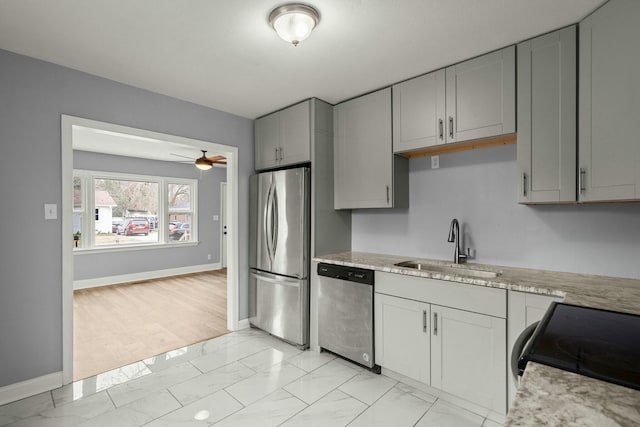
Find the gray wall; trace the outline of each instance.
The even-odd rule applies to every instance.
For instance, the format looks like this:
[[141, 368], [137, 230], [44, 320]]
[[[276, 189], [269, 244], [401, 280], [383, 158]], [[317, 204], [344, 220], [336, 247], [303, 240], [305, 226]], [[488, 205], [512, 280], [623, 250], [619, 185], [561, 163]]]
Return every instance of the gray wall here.
[[593, 274], [640, 278], [640, 204], [608, 204], [552, 206], [525, 206], [516, 204], [518, 181], [515, 145], [440, 155], [440, 169], [430, 169], [430, 157], [410, 159], [410, 208], [403, 210], [354, 211], [352, 215], [352, 250], [439, 259], [453, 259], [453, 244], [446, 242], [451, 219], [457, 217], [464, 227], [465, 245], [477, 249], [477, 258], [472, 262]]
[[[160, 270], [220, 262], [220, 221], [214, 222], [213, 215], [220, 217], [220, 183], [226, 181], [226, 169], [216, 167], [206, 171], [200, 171], [191, 164], [184, 164], [140, 159], [79, 151], [74, 151], [74, 168], [91, 170], [196, 179], [198, 180], [198, 229], [199, 245], [195, 246], [164, 248], [153, 248], [142, 250], [100, 253], [74, 254], [74, 280], [89, 279], [117, 275]], [[208, 260], [207, 255], [212, 254], [212, 260]]]
[[0, 50], [0, 198], [4, 215], [0, 223], [0, 357], [0, 387], [62, 370], [61, 219], [44, 221], [43, 203], [55, 203], [61, 207], [61, 113], [137, 128], [237, 146], [239, 151], [239, 279], [239, 319], [247, 317], [248, 227], [248, 177], [253, 171], [253, 121], [247, 119], [135, 88], [42, 61]]

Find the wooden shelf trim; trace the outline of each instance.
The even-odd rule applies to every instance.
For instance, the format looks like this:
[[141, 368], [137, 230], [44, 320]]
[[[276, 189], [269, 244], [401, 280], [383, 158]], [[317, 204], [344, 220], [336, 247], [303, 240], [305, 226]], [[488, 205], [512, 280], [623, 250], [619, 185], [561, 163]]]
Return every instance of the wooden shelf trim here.
[[505, 135], [478, 140], [456, 143], [445, 144], [433, 146], [409, 152], [399, 153], [398, 154], [405, 157], [410, 158], [425, 156], [430, 156], [449, 153], [490, 147], [504, 145], [516, 144], [518, 135], [514, 134]]

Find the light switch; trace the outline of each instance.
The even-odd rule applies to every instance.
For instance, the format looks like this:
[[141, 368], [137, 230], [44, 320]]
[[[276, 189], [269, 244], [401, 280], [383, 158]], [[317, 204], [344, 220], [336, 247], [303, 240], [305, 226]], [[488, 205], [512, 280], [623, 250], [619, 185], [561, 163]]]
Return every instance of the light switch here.
[[46, 220], [50, 220], [57, 219], [57, 205], [55, 204], [45, 204], [44, 207], [45, 214], [45, 218]]

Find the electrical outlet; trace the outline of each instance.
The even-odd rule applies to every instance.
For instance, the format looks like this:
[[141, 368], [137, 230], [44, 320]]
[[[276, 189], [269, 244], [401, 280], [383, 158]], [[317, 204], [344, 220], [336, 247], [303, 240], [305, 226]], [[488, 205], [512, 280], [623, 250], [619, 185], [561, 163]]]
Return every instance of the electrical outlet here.
[[212, 260], [212, 255], [210, 254], [208, 254], [207, 257], [208, 260]]
[[437, 155], [435, 156], [431, 156], [431, 168], [434, 169], [438, 169], [439, 167], [439, 156]]
[[213, 221], [217, 221], [219, 220], [219, 216], [217, 215], [213, 215]]

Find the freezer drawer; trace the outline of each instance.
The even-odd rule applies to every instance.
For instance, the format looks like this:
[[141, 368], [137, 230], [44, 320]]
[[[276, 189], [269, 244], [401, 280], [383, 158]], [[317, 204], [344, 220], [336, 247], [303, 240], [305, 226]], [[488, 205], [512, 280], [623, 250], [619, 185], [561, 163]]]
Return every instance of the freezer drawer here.
[[286, 277], [251, 269], [249, 281], [250, 303], [250, 324], [284, 340], [302, 347], [307, 347], [309, 340], [309, 313], [308, 280]]

